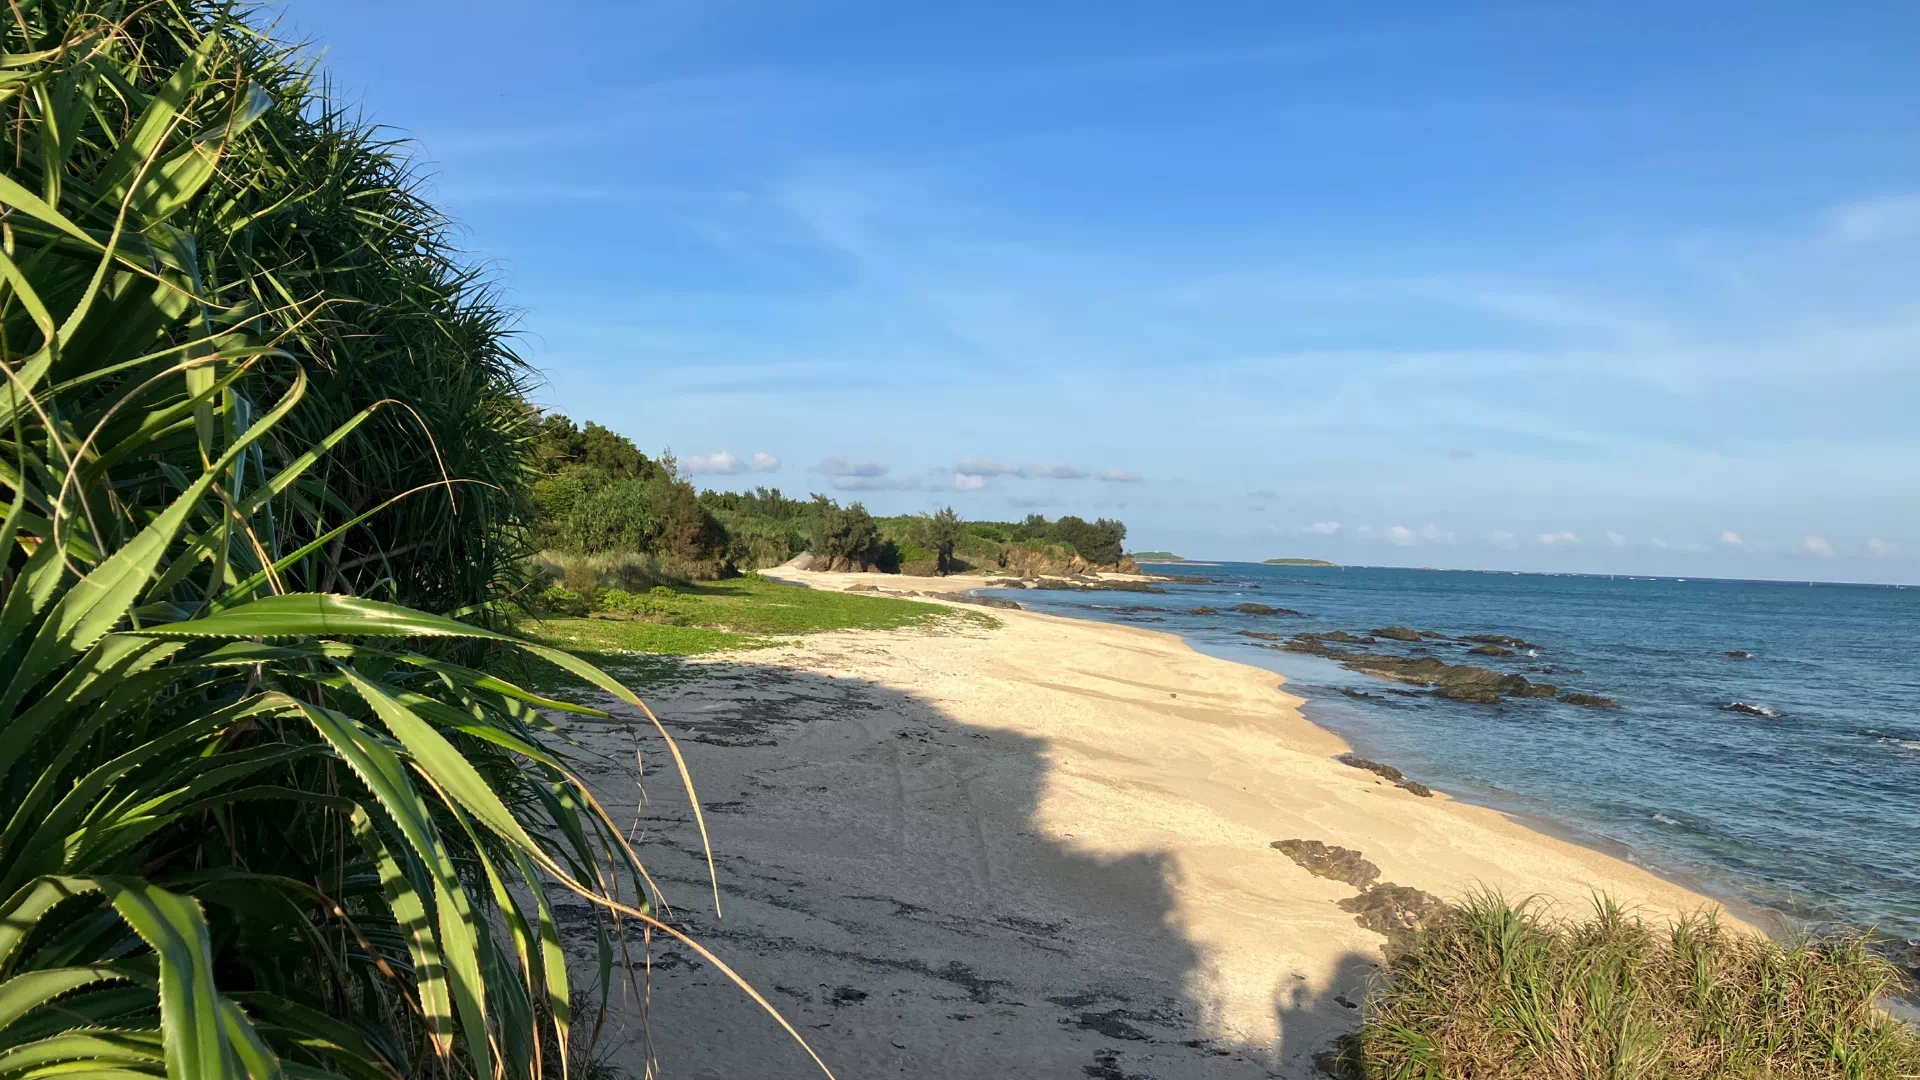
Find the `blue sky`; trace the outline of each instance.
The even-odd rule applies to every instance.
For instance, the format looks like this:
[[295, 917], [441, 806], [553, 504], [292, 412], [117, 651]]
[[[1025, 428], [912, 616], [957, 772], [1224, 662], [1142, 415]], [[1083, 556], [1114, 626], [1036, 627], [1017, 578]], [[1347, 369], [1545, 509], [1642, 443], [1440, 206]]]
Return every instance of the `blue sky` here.
[[1210, 557], [1318, 556], [1359, 563], [1920, 582], [1920, 8], [1910, 4], [946, 4], [436, 0], [284, 0], [284, 30], [319, 42], [338, 89], [417, 142], [436, 191], [525, 312], [525, 354], [547, 374], [541, 403], [674, 451], [710, 485], [828, 491], [890, 513], [952, 505], [970, 517], [1104, 513], [1129, 522], [1130, 544]]

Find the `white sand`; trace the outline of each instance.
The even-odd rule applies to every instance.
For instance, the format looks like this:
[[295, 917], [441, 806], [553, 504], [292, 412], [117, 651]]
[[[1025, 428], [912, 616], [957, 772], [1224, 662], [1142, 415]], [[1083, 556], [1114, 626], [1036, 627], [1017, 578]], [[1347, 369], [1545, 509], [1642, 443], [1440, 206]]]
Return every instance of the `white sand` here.
[[[768, 995], [841, 1077], [1311, 1077], [1311, 1055], [1358, 1022], [1354, 1008], [1380, 963], [1383, 938], [1334, 905], [1356, 889], [1312, 876], [1268, 845], [1276, 839], [1306, 838], [1360, 850], [1389, 881], [1453, 898], [1479, 886], [1580, 904], [1598, 890], [1662, 914], [1708, 907], [1709, 901], [1626, 864], [1444, 796], [1420, 798], [1332, 760], [1347, 745], [1304, 719], [1274, 673], [1203, 656], [1169, 634], [999, 610], [1002, 627], [827, 634], [703, 664], [708, 676], [649, 699], [680, 739], [694, 773], [719, 861], [725, 920], [714, 921], [696, 834], [665, 754], [647, 737], [642, 851], [688, 928]], [[800, 1050], [719, 974], [677, 948], [657, 949], [652, 979], [652, 1046], [667, 1077], [817, 1076]], [[605, 762], [589, 775], [617, 817], [635, 814], [631, 735], [624, 724], [570, 727]], [[981, 581], [780, 572], [818, 588], [875, 583], [903, 592], [977, 587]], [[638, 1076], [645, 1044], [632, 1003], [619, 1001], [609, 1038]]]

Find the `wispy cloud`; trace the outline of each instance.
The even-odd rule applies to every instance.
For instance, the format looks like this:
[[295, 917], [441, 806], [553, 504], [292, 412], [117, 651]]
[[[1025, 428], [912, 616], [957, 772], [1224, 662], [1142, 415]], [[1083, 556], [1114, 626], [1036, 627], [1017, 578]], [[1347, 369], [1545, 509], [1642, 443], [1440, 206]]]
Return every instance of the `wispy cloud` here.
[[1335, 521], [1319, 521], [1302, 527], [1299, 531], [1305, 534], [1309, 534], [1329, 536], [1337, 534], [1341, 528], [1340, 523]]
[[1872, 244], [1920, 235], [1920, 195], [1902, 194], [1865, 199], [1832, 207], [1824, 216], [1825, 233], [1829, 238], [1847, 244]]
[[714, 454], [689, 456], [680, 460], [680, 464], [688, 473], [696, 475], [734, 475], [752, 472], [775, 472], [780, 468], [780, 460], [773, 455], [763, 452], [756, 452], [748, 459], [740, 459], [723, 447]]
[[1743, 545], [1743, 539], [1738, 533], [1728, 530], [1721, 533], [1720, 542], [1725, 545], [1731, 547], [1737, 547]]
[[967, 491], [983, 490], [986, 486], [986, 478], [980, 475], [961, 473], [955, 473], [953, 480], [953, 485], [956, 490]]
[[1799, 550], [1804, 553], [1824, 558], [1832, 558], [1835, 553], [1831, 543], [1822, 537], [1809, 535], [1805, 537], [1799, 545]]
[[1896, 546], [1880, 537], [1869, 537], [1865, 544], [1870, 553], [1877, 557], [1885, 557], [1893, 554], [1896, 550]]
[[871, 460], [844, 456], [837, 456], [825, 459], [815, 466], [813, 471], [833, 477], [862, 478], [875, 478], [883, 476], [890, 471], [888, 466]]
[[1119, 468], [1109, 468], [1100, 471], [1097, 475], [1098, 479], [1104, 482], [1115, 483], [1137, 483], [1142, 482], [1143, 478], [1138, 472]]
[[985, 477], [1009, 476], [1014, 477], [1074, 480], [1085, 479], [1089, 475], [1087, 471], [1066, 463], [1009, 463], [996, 458], [978, 457], [961, 458], [956, 464], [956, 472]]
[[1573, 532], [1564, 530], [1556, 532], [1544, 532], [1539, 534], [1537, 538], [1539, 543], [1544, 546], [1555, 546], [1576, 545], [1580, 543], [1579, 537]]

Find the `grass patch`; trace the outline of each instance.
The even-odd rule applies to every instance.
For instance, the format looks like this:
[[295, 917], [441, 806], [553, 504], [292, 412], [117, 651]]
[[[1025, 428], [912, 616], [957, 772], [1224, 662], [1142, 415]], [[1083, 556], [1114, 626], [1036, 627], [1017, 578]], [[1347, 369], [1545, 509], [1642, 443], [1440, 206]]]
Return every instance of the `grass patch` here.
[[1770, 1078], [1774, 1080], [1913, 1077], [1920, 1074], [1920, 1033], [1875, 1006], [1897, 977], [1891, 965], [1869, 952], [1864, 938], [1847, 938], [1783, 946], [1761, 937], [1729, 931], [1703, 915], [1659, 931], [1604, 899], [1587, 920], [1550, 919], [1536, 907], [1482, 895], [1441, 917], [1395, 957], [1371, 997], [1363, 1030], [1342, 1051], [1339, 1074], [1372, 1078], [1474, 1077], [1483, 1080], [1691, 1080], [1695, 1078]]
[[[1000, 623], [984, 612], [958, 611], [939, 605], [895, 598], [860, 595], [781, 584], [751, 574], [730, 580], [653, 589], [644, 594], [615, 596], [612, 603], [634, 614], [627, 617], [544, 618], [527, 621], [520, 629], [530, 638], [565, 649], [634, 683], [656, 685], [688, 674], [678, 658], [775, 646], [796, 635], [838, 630], [923, 628], [946, 622], [989, 627]], [[522, 667], [519, 677], [543, 688], [579, 685], [572, 677], [544, 666], [541, 672]]]

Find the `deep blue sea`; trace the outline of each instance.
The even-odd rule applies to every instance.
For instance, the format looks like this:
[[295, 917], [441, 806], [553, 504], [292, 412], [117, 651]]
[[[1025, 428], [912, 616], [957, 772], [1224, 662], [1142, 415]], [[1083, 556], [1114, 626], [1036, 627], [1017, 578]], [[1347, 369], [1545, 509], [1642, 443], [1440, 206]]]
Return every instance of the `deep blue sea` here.
[[[1920, 588], [1365, 568], [1300, 568], [1231, 563], [1149, 567], [1153, 572], [1207, 576], [1213, 584], [1167, 584], [1167, 594], [1025, 591], [1017, 598], [1028, 609], [1174, 631], [1202, 652], [1279, 672], [1307, 702], [1307, 718], [1344, 736], [1365, 756], [1395, 764], [1412, 777], [1461, 797], [1541, 821], [1724, 899], [1779, 911], [1788, 925], [1846, 923], [1915, 940], [1920, 933]], [[1604, 711], [1533, 698], [1494, 707], [1453, 702], [1342, 668], [1330, 660], [1262, 648], [1236, 632], [1365, 631], [1391, 623], [1448, 635], [1507, 633], [1537, 646], [1537, 655], [1498, 659], [1465, 656], [1467, 646], [1434, 639], [1415, 646], [1374, 645], [1375, 652], [1424, 649], [1449, 662], [1471, 662], [1615, 699], [1622, 708]], [[1305, 618], [1239, 615], [1225, 610], [1242, 601], [1298, 609]], [[1216, 617], [1185, 613], [1201, 604], [1222, 610]], [[1341, 688], [1366, 691], [1378, 700], [1346, 697]], [[1727, 710], [1737, 701], [1766, 715]]]

